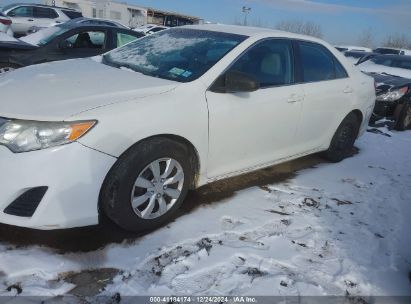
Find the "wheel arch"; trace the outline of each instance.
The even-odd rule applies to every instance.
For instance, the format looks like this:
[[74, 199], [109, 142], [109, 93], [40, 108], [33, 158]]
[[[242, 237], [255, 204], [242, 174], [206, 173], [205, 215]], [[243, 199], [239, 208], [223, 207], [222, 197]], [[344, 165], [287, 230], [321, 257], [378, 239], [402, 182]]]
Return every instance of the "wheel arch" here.
[[191, 184], [190, 189], [195, 189], [197, 186], [200, 174], [201, 164], [200, 156], [197, 149], [191, 141], [184, 137], [178, 135], [165, 133], [163, 134], [159, 134], [150, 136], [142, 139], [138, 141], [126, 149], [119, 157], [119, 158], [126, 153], [135, 146], [151, 140], [158, 139], [168, 139], [174, 142], [184, 146], [188, 153], [189, 154], [191, 167], [193, 171], [193, 180]]

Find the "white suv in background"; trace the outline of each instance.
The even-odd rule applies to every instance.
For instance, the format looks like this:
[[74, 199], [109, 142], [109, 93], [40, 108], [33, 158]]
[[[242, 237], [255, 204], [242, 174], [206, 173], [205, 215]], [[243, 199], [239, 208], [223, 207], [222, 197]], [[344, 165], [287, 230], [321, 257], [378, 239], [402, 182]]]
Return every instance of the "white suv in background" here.
[[52, 22], [62, 23], [75, 18], [82, 17], [82, 13], [72, 9], [34, 4], [12, 4], [2, 8], [2, 12], [10, 18], [12, 22], [11, 27], [14, 33], [19, 36], [26, 35], [29, 29], [34, 26], [39, 27], [48, 27]]

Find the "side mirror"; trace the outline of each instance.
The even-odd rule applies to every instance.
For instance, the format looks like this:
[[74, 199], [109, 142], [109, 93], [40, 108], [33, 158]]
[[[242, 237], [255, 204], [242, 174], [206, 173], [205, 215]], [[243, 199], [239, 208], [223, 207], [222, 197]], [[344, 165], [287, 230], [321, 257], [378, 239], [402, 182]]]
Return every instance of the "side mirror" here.
[[58, 47], [61, 49], [69, 49], [73, 47], [72, 42], [71, 44], [68, 40], [65, 40], [61, 41], [58, 45]]
[[220, 77], [213, 86], [212, 91], [220, 93], [227, 93], [248, 92], [253, 92], [259, 89], [260, 85], [258, 81], [252, 76], [248, 74], [237, 71], [229, 71]]
[[9, 12], [7, 15], [7, 16], [12, 17], [16, 17], [16, 13], [14, 12]]

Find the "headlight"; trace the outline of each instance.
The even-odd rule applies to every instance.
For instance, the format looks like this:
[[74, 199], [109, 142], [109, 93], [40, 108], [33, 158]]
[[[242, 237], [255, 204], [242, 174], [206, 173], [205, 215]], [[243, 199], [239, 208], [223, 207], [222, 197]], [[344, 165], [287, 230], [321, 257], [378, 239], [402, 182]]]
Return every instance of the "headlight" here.
[[70, 143], [78, 139], [89, 131], [96, 123], [96, 121], [59, 122], [45, 122], [16, 120], [6, 120], [0, 119], [0, 145], [3, 145], [9, 148], [12, 152], [17, 153], [43, 149]]
[[396, 90], [391, 91], [387, 91], [389, 92], [377, 96], [377, 101], [388, 101], [390, 102], [398, 100], [404, 96], [408, 91], [408, 87], [404, 87]]

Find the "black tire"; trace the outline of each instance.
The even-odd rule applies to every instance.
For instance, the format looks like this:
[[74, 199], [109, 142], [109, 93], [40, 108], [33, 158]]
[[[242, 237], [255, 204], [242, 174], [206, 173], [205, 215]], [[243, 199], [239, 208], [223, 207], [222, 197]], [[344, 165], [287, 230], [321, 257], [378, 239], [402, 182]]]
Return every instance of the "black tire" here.
[[1, 63], [0, 61], [0, 75], [6, 72], [20, 68], [20, 66], [10, 63]]
[[[136, 232], [154, 229], [168, 222], [174, 217], [175, 213], [181, 205], [185, 198], [193, 179], [193, 170], [190, 163], [190, 156], [189, 149], [183, 144], [179, 143], [167, 138], [157, 137], [137, 144], [124, 153], [118, 160], [109, 172], [103, 184], [100, 194], [100, 211], [103, 211], [108, 218], [125, 230]], [[166, 214], [154, 219], [144, 219], [138, 216], [134, 211], [131, 205], [131, 195], [136, 180], [140, 173], [152, 162], [163, 158], [171, 158], [179, 162], [184, 173], [184, 181], [180, 196]]]
[[403, 131], [411, 128], [411, 106], [409, 103], [407, 103], [403, 105], [402, 104], [402, 108], [399, 114], [398, 118], [395, 123], [394, 129], [398, 131]]
[[339, 162], [348, 157], [352, 155], [354, 144], [358, 136], [360, 126], [360, 122], [357, 116], [353, 113], [351, 113], [343, 120], [334, 135], [331, 142], [329, 149], [325, 153], [325, 158], [332, 162]]

